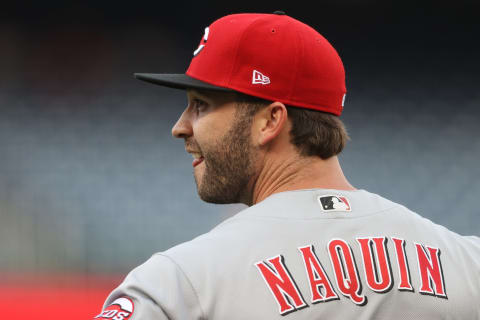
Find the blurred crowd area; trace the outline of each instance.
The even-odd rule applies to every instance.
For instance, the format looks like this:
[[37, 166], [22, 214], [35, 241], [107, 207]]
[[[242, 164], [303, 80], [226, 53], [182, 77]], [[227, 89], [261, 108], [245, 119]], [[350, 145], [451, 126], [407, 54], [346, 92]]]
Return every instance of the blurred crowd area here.
[[[0, 20], [0, 273], [124, 273], [145, 260], [152, 254], [199, 235], [245, 207], [241, 205], [220, 206], [203, 203], [197, 197], [191, 169], [191, 157], [185, 153], [183, 143], [172, 138], [169, 131], [186, 104], [184, 92], [149, 85], [133, 79], [133, 72], [184, 72], [205, 27], [221, 15], [245, 10], [219, 9], [209, 13], [206, 9], [176, 17], [162, 10], [138, 20], [127, 15], [126, 7], [117, 20], [110, 17], [104, 21], [98, 13], [90, 24], [90, 9], [81, 7], [80, 13], [63, 16], [43, 22], [32, 10], [27, 17]], [[355, 13], [344, 10], [347, 18], [341, 21], [327, 18], [331, 5], [316, 15], [306, 8], [296, 8], [287, 13], [312, 25], [336, 46], [345, 63], [348, 93], [343, 117], [352, 139], [340, 159], [346, 174], [354, 186], [374, 192], [401, 203], [424, 216], [461, 234], [479, 234], [480, 156], [479, 126], [480, 106], [478, 25], [469, 19], [470, 7], [431, 13], [427, 9], [378, 12], [363, 8], [368, 19], [354, 18]]]

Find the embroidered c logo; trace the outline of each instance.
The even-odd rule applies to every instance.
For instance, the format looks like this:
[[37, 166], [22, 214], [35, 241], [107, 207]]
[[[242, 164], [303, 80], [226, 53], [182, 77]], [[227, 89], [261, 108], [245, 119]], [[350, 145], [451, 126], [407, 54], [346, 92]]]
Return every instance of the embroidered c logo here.
[[194, 52], [193, 55], [195, 56], [199, 54], [197, 53], [201, 53], [200, 52], [205, 46], [208, 39], [209, 33], [209, 27], [207, 27], [206, 26], [204, 35], [202, 41], [202, 42], [199, 46]]

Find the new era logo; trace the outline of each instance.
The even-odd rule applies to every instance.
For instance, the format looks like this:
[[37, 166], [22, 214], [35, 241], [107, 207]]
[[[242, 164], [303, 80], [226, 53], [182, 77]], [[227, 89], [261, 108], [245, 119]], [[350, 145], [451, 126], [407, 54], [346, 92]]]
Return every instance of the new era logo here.
[[347, 212], [351, 211], [351, 208], [349, 202], [346, 197], [337, 195], [329, 195], [325, 196], [322, 196], [318, 197], [318, 200], [320, 205], [322, 209], [322, 211], [329, 212]]
[[253, 70], [252, 84], [260, 84], [265, 85], [270, 84], [270, 78], [264, 75], [260, 72], [256, 70]]

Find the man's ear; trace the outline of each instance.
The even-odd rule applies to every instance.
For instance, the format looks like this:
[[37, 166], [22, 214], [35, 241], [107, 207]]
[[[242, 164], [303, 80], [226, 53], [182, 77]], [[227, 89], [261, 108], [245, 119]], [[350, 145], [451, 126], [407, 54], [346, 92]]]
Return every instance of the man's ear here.
[[280, 102], [273, 102], [265, 108], [261, 109], [255, 116], [253, 125], [255, 142], [260, 146], [263, 146], [267, 144], [278, 136], [285, 130], [288, 123], [288, 115], [286, 106]]

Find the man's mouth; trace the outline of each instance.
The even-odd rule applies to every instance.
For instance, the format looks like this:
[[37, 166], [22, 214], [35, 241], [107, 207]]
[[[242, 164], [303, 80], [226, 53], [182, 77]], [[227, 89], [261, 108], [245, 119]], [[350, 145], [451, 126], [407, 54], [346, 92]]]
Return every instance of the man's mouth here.
[[203, 162], [204, 158], [202, 157], [198, 158], [195, 158], [192, 163], [192, 166], [195, 167], [201, 163]]
[[202, 162], [203, 162], [204, 158], [200, 153], [192, 152], [191, 152], [193, 159], [194, 157], [192, 164], [193, 167], [195, 167], [201, 163]]

